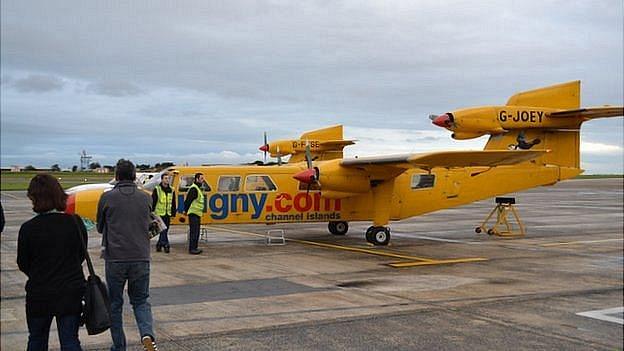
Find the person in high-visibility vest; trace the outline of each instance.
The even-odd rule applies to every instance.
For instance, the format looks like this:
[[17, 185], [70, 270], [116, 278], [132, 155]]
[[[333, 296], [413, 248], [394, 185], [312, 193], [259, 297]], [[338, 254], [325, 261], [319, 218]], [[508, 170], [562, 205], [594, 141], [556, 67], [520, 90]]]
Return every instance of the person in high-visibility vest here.
[[155, 214], [161, 217], [167, 228], [160, 233], [158, 241], [156, 245], [156, 251], [161, 252], [163, 248], [165, 253], [170, 253], [170, 247], [168, 237], [168, 229], [170, 225], [170, 219], [176, 216], [176, 197], [174, 192], [170, 185], [170, 174], [163, 174], [161, 180], [160, 184], [157, 184], [152, 194], [152, 207]]
[[199, 237], [200, 231], [201, 217], [204, 211], [205, 196], [201, 188], [204, 181], [204, 175], [201, 173], [196, 173], [194, 177], [194, 182], [189, 189], [184, 203], [185, 215], [188, 215], [189, 223], [189, 253], [194, 255], [201, 254], [202, 250], [198, 248]]

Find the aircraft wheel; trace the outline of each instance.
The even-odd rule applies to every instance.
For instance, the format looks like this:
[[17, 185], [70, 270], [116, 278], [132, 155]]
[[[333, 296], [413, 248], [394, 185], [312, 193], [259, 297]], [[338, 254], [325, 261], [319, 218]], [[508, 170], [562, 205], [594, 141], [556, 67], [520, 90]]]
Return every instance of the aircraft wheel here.
[[482, 232], [482, 228], [480, 227], [476, 227], [475, 230], [476, 233], [481, 233]]
[[375, 227], [371, 226], [366, 230], [365, 235], [366, 241], [372, 244], [373, 244], [372, 232]]
[[390, 230], [385, 227], [370, 227], [366, 233], [366, 237], [367, 241], [375, 245], [384, 246], [389, 244], [390, 238]]
[[331, 234], [338, 235], [344, 235], [348, 232], [349, 226], [348, 228], [348, 223], [344, 221], [340, 221], [336, 222], [329, 222], [328, 224], [328, 228]]

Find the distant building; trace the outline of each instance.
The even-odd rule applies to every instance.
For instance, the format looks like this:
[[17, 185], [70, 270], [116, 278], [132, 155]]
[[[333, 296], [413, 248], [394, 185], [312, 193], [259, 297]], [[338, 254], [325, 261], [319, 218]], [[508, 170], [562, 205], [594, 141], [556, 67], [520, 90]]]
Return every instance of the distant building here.
[[101, 167], [94, 169], [94, 172], [97, 173], [110, 173], [111, 171], [111, 169], [106, 167]]
[[23, 167], [18, 165], [13, 165], [10, 167], [10, 171], [13, 172], [21, 172], [23, 169]]

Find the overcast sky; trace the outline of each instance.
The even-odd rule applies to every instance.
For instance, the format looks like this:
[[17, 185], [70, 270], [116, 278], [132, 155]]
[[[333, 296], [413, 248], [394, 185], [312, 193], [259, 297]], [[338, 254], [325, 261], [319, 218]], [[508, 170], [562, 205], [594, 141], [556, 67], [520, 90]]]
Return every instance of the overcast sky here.
[[[432, 125], [426, 116], [475, 105], [502, 104], [515, 92], [572, 80], [582, 79], [582, 105], [623, 104], [623, 1], [343, 1], [99, 1], [46, 1], [2, 0], [1, 9], [1, 166], [32, 164], [44, 168], [58, 162], [63, 168], [79, 164], [79, 153], [84, 149], [102, 164], [113, 164], [122, 156], [140, 164], [170, 161], [180, 164], [237, 163], [259, 159], [264, 130], [270, 139], [295, 138], [304, 131], [343, 123], [346, 136], [360, 141], [347, 149], [348, 156], [463, 148], [480, 149], [486, 140], [453, 141], [448, 132]], [[623, 118], [591, 121], [582, 130], [582, 166], [589, 173], [623, 173]]]

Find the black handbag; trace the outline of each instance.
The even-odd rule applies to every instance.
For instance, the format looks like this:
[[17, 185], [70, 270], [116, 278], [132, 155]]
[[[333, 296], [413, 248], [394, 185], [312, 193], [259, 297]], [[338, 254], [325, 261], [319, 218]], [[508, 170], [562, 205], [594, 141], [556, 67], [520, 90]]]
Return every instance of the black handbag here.
[[105, 283], [101, 281], [100, 277], [95, 274], [91, 260], [84, 240], [82, 236], [82, 232], [81, 227], [78, 223], [77, 215], [73, 217], [76, 224], [89, 270], [89, 275], [87, 279], [84, 297], [83, 315], [82, 317], [89, 335], [94, 335], [99, 334], [109, 329], [111, 325], [111, 316], [110, 303]]

